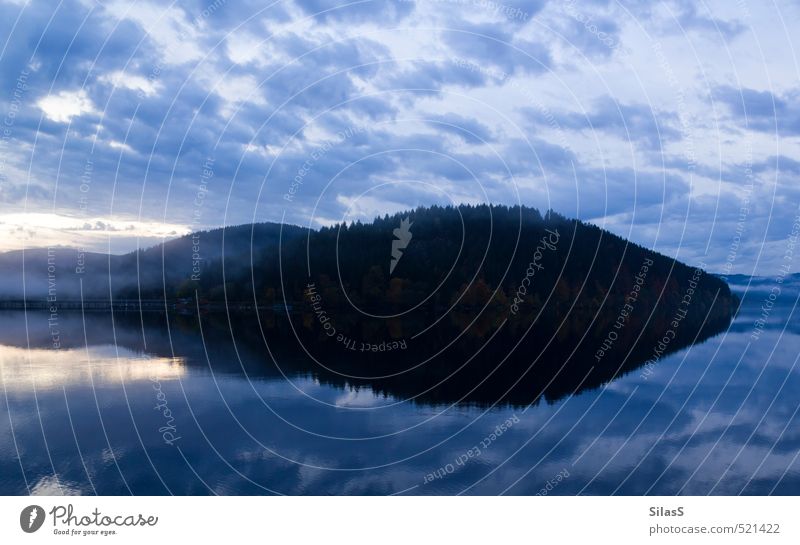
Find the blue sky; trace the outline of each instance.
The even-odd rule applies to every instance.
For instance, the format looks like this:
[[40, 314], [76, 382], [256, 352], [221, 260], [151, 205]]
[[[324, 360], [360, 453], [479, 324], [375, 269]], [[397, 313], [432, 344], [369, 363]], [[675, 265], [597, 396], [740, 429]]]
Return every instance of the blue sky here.
[[315, 227], [438, 203], [520, 203], [587, 220], [649, 247], [716, 272], [778, 274], [781, 266], [800, 271], [794, 248], [800, 211], [800, 68], [794, 47], [800, 38], [799, 2], [576, 1], [398, 0], [259, 2], [240, 0], [161, 2], [68, 0], [60, 2], [0, 1], [0, 99], [3, 103], [0, 166], [0, 250], [56, 244], [122, 252], [196, 229], [258, 221], [285, 221]]

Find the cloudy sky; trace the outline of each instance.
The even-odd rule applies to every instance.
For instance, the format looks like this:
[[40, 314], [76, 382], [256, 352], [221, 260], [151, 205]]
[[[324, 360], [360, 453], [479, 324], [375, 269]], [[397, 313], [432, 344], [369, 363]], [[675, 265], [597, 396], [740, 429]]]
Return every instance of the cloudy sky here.
[[800, 2], [594, 0], [380, 0], [212, 1], [147, 2], [74, 0], [30, 2], [0, 0], [0, 99], [3, 105], [0, 175], [0, 250], [58, 244], [121, 252], [196, 229], [258, 221], [285, 221], [314, 227], [437, 203], [520, 203], [580, 218], [692, 264], [704, 263], [711, 271], [776, 275], [783, 264], [800, 271], [800, 256], [793, 256], [800, 209], [800, 68], [795, 50], [800, 44]]

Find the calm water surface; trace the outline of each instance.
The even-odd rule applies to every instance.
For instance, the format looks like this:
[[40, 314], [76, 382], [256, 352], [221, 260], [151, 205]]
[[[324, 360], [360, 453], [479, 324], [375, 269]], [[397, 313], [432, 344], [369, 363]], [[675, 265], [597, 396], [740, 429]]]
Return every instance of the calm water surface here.
[[800, 327], [795, 310], [798, 290], [785, 286], [758, 341], [750, 337], [771, 284], [765, 280], [748, 291], [741, 309], [728, 331], [664, 358], [648, 374], [640, 367], [601, 387], [557, 400], [525, 406], [487, 406], [423, 403], [375, 393], [369, 386], [352, 387], [321, 380], [290, 363], [291, 355], [276, 355], [277, 365], [264, 353], [204, 330], [204, 335], [175, 323], [153, 326], [115, 320], [104, 314], [62, 314], [59, 318], [59, 349], [55, 350], [46, 314], [0, 313], [0, 363], [3, 398], [0, 407], [0, 494], [535, 494], [545, 488], [552, 494], [800, 494], [800, 372]]

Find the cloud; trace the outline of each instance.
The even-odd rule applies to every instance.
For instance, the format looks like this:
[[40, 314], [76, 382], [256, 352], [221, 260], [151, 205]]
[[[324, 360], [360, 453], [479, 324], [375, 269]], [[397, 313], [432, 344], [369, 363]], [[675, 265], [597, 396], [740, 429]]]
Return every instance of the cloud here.
[[102, 75], [98, 80], [100, 82], [106, 82], [116, 87], [134, 91], [141, 93], [143, 96], [148, 97], [155, 95], [162, 86], [155, 77], [147, 77], [135, 74], [128, 73], [121, 71], [115, 71], [110, 73]]
[[181, 64], [201, 59], [206, 53], [201, 46], [203, 35], [200, 31], [198, 24], [200, 19], [190, 20], [186, 12], [179, 7], [172, 5], [166, 7], [155, 3], [145, 2], [132, 3], [127, 1], [117, 0], [103, 5], [106, 13], [119, 20], [126, 20], [134, 22], [144, 31], [152, 42], [164, 62], [168, 64]]
[[710, 34], [712, 36], [721, 34], [725, 39], [732, 39], [744, 32], [747, 28], [745, 24], [735, 19], [727, 20], [715, 17], [708, 13], [702, 13], [699, 11], [698, 4], [690, 0], [681, 0], [677, 2], [677, 16], [678, 28], [699, 31]]
[[557, 33], [565, 38], [562, 45], [571, 57], [576, 49], [593, 61], [607, 60], [613, 53], [621, 48], [621, 41], [622, 29], [621, 22], [625, 20], [627, 14], [624, 10], [616, 9], [611, 5], [607, 6], [603, 10], [599, 10], [596, 5], [568, 0], [550, 2], [548, 12], [552, 18], [552, 22], [548, 22]]
[[37, 104], [47, 118], [58, 123], [67, 123], [71, 121], [74, 116], [80, 116], [86, 113], [95, 113], [95, 108], [88, 96], [85, 90], [81, 89], [76, 91], [62, 91], [55, 95], [49, 95], [39, 100]]
[[474, 70], [463, 67], [459, 62], [416, 60], [412, 62], [397, 63], [394, 69], [382, 75], [380, 83], [383, 87], [395, 90], [412, 90], [416, 93], [421, 94], [434, 95], [445, 86], [452, 85], [471, 88], [481, 86], [488, 81], [487, 75], [479, 70]]
[[566, 130], [596, 132], [614, 136], [625, 142], [633, 142], [652, 150], [659, 150], [668, 142], [678, 141], [682, 138], [677, 113], [660, 111], [643, 104], [624, 104], [610, 96], [604, 96], [593, 101], [590, 110], [582, 113], [565, 111], [552, 112], [552, 119], [547, 119], [536, 109], [524, 108], [523, 112], [529, 121], [536, 126], [545, 126], [551, 124], [553, 119], [558, 126]]
[[457, 136], [465, 142], [469, 144], [478, 144], [490, 142], [493, 138], [491, 131], [487, 126], [476, 120], [453, 113], [436, 115], [427, 119], [428, 124], [441, 131], [453, 134]]
[[492, 66], [509, 75], [520, 73], [537, 73], [547, 70], [552, 62], [549, 49], [542, 43], [530, 39], [517, 40], [513, 31], [501, 25], [486, 23], [475, 24], [461, 21], [457, 28], [442, 30], [443, 42], [448, 45], [453, 56], [463, 58], [469, 61], [478, 63], [482, 66]]
[[[734, 8], [731, 4], [712, 5], [708, 3], [699, 4], [691, 0], [666, 0], [658, 3], [634, 1], [625, 3], [626, 12], [634, 15], [639, 24], [646, 25], [652, 32], [668, 36], [675, 35], [683, 37], [689, 32], [713, 42], [719, 42], [721, 38], [726, 42], [742, 35], [748, 26], [737, 18], [735, 12], [749, 17], [749, 13], [746, 6], [738, 5], [736, 10], [727, 8]], [[726, 12], [723, 16], [719, 16], [719, 12]]]
[[328, 21], [356, 23], [373, 22], [388, 23], [386, 24], [396, 23], [406, 17], [414, 10], [415, 2], [411, 0], [377, 0], [355, 1], [327, 0], [297, 0], [297, 3], [305, 13], [319, 20]]
[[[316, 206], [316, 218], [340, 218], [355, 197], [379, 185], [364, 211], [448, 202], [523, 202], [608, 225], [640, 242], [660, 235], [674, 246], [687, 221], [697, 222], [697, 232], [688, 234], [694, 258], [702, 258], [710, 235], [716, 247], [728, 243], [713, 227], [715, 213], [729, 230], [748, 179], [741, 138], [746, 133], [753, 147], [749, 166], [760, 184], [775, 190], [756, 194], [774, 207], [752, 206], [752, 225], [791, 218], [800, 153], [790, 138], [800, 134], [799, 89], [777, 41], [752, 42], [752, 35], [773, 33], [783, 23], [764, 10], [744, 18], [741, 6], [705, 6], [679, 0], [658, 4], [648, 2], [438, 1], [371, 0], [355, 2], [308, 0], [267, 4], [253, 0], [185, 0], [166, 6], [154, 2], [65, 0], [58, 6], [35, 2], [23, 7], [0, 2], [0, 31], [11, 45], [0, 59], [0, 76], [10, 84], [1, 115], [10, 120], [2, 147], [1, 215], [23, 206], [34, 213], [58, 210], [66, 215], [108, 219], [122, 213], [148, 222], [203, 227], [283, 218], [305, 224]], [[208, 157], [215, 171], [197, 224], [192, 204]], [[282, 199], [297, 173], [327, 140], [335, 144], [310, 166], [292, 202]], [[694, 169], [687, 169], [685, 122], [691, 122]], [[93, 228], [94, 242], [116, 231]], [[747, 83], [740, 88], [730, 86], [732, 73]], [[761, 45], [769, 63], [752, 57]], [[37, 224], [22, 231], [55, 232]], [[723, 108], [710, 107], [708, 89]], [[798, 28], [793, 19], [784, 19], [791, 33]], [[80, 192], [88, 169], [89, 192]], [[13, 88], [22, 74], [25, 88]], [[70, 242], [83, 231], [69, 230]]]
[[800, 107], [797, 102], [800, 97], [800, 91], [796, 90], [789, 91], [784, 95], [777, 95], [769, 91], [760, 91], [744, 87], [736, 88], [729, 86], [718, 86], [715, 91], [715, 98], [725, 104], [739, 127], [750, 130], [788, 135], [800, 135]]

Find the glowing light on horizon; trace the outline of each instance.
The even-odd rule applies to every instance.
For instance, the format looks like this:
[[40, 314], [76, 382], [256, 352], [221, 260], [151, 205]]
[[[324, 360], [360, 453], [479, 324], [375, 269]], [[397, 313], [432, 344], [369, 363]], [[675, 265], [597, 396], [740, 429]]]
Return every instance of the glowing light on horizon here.
[[131, 250], [139, 246], [148, 246], [166, 239], [179, 237], [190, 233], [191, 229], [187, 225], [161, 222], [93, 217], [82, 218], [49, 213], [13, 213], [0, 215], [0, 251], [7, 251], [46, 246], [60, 246], [80, 248], [91, 250], [119, 252]]

